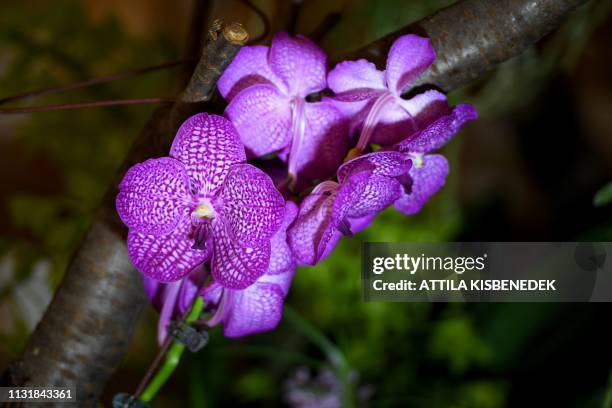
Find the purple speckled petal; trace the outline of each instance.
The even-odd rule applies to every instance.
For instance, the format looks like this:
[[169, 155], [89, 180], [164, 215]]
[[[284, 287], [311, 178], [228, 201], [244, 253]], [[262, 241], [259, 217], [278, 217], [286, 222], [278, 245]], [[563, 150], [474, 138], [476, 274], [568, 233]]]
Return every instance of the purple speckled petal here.
[[374, 220], [377, 214], [378, 213], [373, 213], [375, 214], [370, 214], [362, 217], [356, 218], [350, 218], [348, 219], [350, 226], [351, 231], [355, 234], [359, 233], [365, 229], [370, 226], [370, 225]]
[[280, 150], [291, 143], [291, 110], [289, 100], [274, 87], [269, 85], [256, 85], [244, 90], [235, 97], [225, 110], [225, 114], [236, 127], [243, 143], [251, 156], [258, 157]]
[[275, 328], [281, 320], [284, 297], [284, 293], [279, 285], [273, 283], [263, 282], [258, 282], [243, 291], [229, 291], [224, 295], [228, 297], [224, 301], [230, 304], [229, 309], [226, 313], [223, 320], [224, 330], [224, 336], [232, 338], [239, 337], [271, 330]]
[[440, 117], [419, 133], [401, 142], [397, 147], [398, 150], [404, 152], [429, 152], [438, 149], [447, 143], [461, 128], [467, 121], [477, 119], [477, 114], [474, 108], [468, 104], [459, 104], [453, 108], [450, 114]]
[[168, 330], [168, 326], [174, 317], [175, 307], [179, 294], [182, 283], [181, 280], [164, 285], [164, 300], [160, 312], [160, 317], [158, 323], [158, 330], [157, 335], [158, 343], [161, 344], [166, 340]]
[[174, 159], [167, 158], [151, 159], [130, 168], [125, 175], [119, 186], [120, 191], [116, 199], [116, 206], [118, 214], [128, 228], [146, 234], [156, 235], [165, 234], [171, 231], [176, 227], [184, 213], [185, 202], [191, 199], [189, 181], [185, 168], [182, 163]]
[[304, 109], [306, 124], [304, 136], [298, 153], [297, 168], [298, 179], [302, 181], [324, 178], [332, 175], [341, 163], [348, 149], [348, 122], [340, 112], [331, 104], [327, 102], [307, 103]]
[[189, 236], [191, 232], [191, 224], [188, 217], [184, 217], [173, 232], [160, 236], [156, 236], [139, 233], [133, 230], [128, 232], [128, 252], [131, 260], [135, 267], [146, 276], [161, 282], [172, 282], [180, 279], [187, 275], [196, 266], [207, 260], [210, 256], [210, 250], [200, 250], [192, 249], [193, 241]]
[[244, 162], [246, 158], [245, 152], [237, 132], [232, 123], [223, 117], [201, 113], [193, 116], [186, 120], [179, 129], [171, 147], [170, 155], [180, 161], [185, 165], [193, 187], [196, 192], [204, 193], [213, 192], [222, 184], [229, 169], [234, 164]]
[[285, 213], [283, 223], [277, 233], [271, 238], [271, 253], [269, 265], [266, 274], [271, 275], [278, 275], [291, 270], [295, 269], [295, 260], [288, 244], [286, 230], [292, 224], [296, 217], [298, 212], [298, 207], [293, 201], [287, 201], [285, 208]]
[[387, 67], [385, 72], [386, 82], [389, 89], [399, 95], [404, 92], [406, 88], [435, 61], [435, 52], [429, 39], [410, 34], [401, 37], [396, 40], [389, 51], [387, 62]]
[[410, 159], [403, 154], [392, 151], [378, 151], [360, 156], [345, 163], [338, 169], [338, 179], [342, 184], [348, 176], [357, 172], [364, 171], [372, 171], [373, 174], [391, 177], [396, 177], [406, 173], [409, 169], [411, 165]]
[[281, 79], [282, 79], [292, 95], [297, 95], [304, 97], [313, 92], [319, 91], [326, 88], [326, 80], [327, 58], [323, 50], [310, 40], [303, 36], [291, 37], [288, 33], [281, 32], [276, 34], [272, 40], [269, 57], [269, 61], [273, 72]]
[[232, 62], [227, 68], [219, 79], [217, 85], [221, 94], [227, 101], [231, 101], [239, 92], [250, 86], [258, 84], [271, 84], [275, 86], [283, 92], [286, 92], [284, 85], [280, 79], [273, 73], [268, 61], [269, 47], [259, 45], [242, 47]]
[[412, 187], [409, 195], [405, 193], [394, 204], [395, 208], [406, 215], [411, 215], [419, 212], [428, 200], [432, 196], [441, 189], [449, 172], [449, 168], [447, 160], [441, 155], [433, 154], [435, 155], [424, 155], [422, 159], [422, 165], [419, 167], [414, 167], [410, 169], [409, 174], [412, 179]]
[[292, 252], [300, 264], [305, 265], [314, 265], [320, 260], [318, 257], [318, 249], [322, 237], [327, 235], [326, 230], [330, 228], [330, 218], [332, 214], [334, 201], [337, 191], [332, 191], [331, 195], [323, 194], [313, 194], [308, 196], [302, 201], [296, 221], [287, 233], [287, 240]]
[[178, 299], [176, 310], [177, 316], [181, 316], [189, 311], [196, 296], [208, 276], [208, 269], [203, 265], [199, 265], [189, 273], [187, 277], [183, 279]]
[[329, 73], [327, 78], [329, 88], [337, 94], [343, 92], [362, 89], [371, 89], [386, 90], [384, 73], [378, 70], [374, 64], [364, 59], [355, 61], [344, 61], [336, 65]]
[[[347, 216], [357, 218], [365, 217], [373, 213], [377, 213], [392, 204], [402, 195], [403, 187], [396, 179], [380, 175], [372, 174], [368, 179], [365, 189], [355, 204], [351, 206], [347, 213]], [[357, 231], [351, 231], [354, 233]]]
[[218, 220], [213, 223], [214, 242], [214, 246], [211, 272], [214, 279], [226, 288], [233, 289], [243, 289], [254, 283], [266, 270], [269, 264], [270, 254], [270, 241], [263, 242], [256, 247], [246, 246], [241, 246], [234, 242], [231, 237], [231, 227], [223, 221]]
[[283, 197], [277, 190], [269, 176], [259, 169], [249, 164], [239, 164], [231, 167], [220, 192], [220, 197], [223, 206], [219, 211], [230, 229], [231, 237], [234, 242], [240, 245], [247, 245], [256, 246], [270, 239], [278, 230], [283, 220], [285, 204]]

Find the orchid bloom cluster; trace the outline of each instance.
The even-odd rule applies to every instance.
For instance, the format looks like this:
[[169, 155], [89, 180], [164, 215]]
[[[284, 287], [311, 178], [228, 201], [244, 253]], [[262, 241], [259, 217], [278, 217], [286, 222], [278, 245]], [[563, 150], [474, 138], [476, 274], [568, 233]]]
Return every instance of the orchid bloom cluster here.
[[[477, 118], [474, 108], [464, 103], [450, 108], [443, 93], [431, 90], [404, 98], [411, 85], [433, 62], [436, 56], [428, 39], [409, 34], [398, 39], [390, 49], [385, 72], [365, 60], [342, 62], [328, 73], [326, 53], [306, 37], [278, 33], [270, 46], [244, 46], [219, 80], [218, 89], [228, 102], [224, 117], [203, 113], [190, 117], [179, 129], [167, 157], [148, 160], [129, 169], [120, 185], [116, 203], [119, 215], [128, 228], [128, 253], [135, 267], [144, 275], [146, 293], [160, 312], [159, 341], [166, 339], [168, 322], [183, 315], [198, 295], [205, 299], [209, 326], [223, 324], [225, 336], [237, 337], [273, 329], [281, 319], [282, 307], [297, 265], [315, 265], [331, 253], [342, 235], [349, 236], [367, 227], [378, 213], [391, 205], [404, 214], [415, 214], [442, 187], [449, 172], [448, 161], [435, 152], [451, 139], [466, 121]], [[313, 97], [330, 88], [332, 96]]]

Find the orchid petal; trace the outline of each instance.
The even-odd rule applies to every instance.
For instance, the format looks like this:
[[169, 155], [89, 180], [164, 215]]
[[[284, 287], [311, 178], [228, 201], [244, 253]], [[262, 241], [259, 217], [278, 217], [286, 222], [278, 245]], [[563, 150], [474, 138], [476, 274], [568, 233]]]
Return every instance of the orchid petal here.
[[251, 86], [259, 84], [270, 84], [276, 86], [279, 90], [284, 91], [284, 86], [282, 82], [272, 71], [268, 61], [269, 47], [259, 45], [242, 47], [217, 82], [217, 86], [222, 96], [229, 102], [241, 91]]
[[211, 272], [214, 279], [226, 288], [233, 289], [243, 289], [254, 283], [266, 270], [269, 264], [270, 254], [271, 249], [269, 241], [264, 242], [257, 246], [241, 246], [234, 242], [231, 237], [231, 227], [223, 221], [219, 220], [213, 223], [214, 233], [214, 246]]
[[[321, 243], [322, 237], [327, 237], [327, 229], [331, 228], [330, 223], [336, 191], [330, 195], [324, 194], [313, 194], [308, 196], [302, 201], [297, 218], [294, 224], [287, 233], [287, 240], [292, 252], [301, 265], [314, 265], [320, 260], [318, 257], [318, 249]], [[326, 242], [321, 245], [325, 246]]]
[[170, 150], [170, 155], [182, 162], [185, 166], [193, 187], [197, 192], [204, 193], [213, 192], [221, 186], [229, 169], [234, 164], [246, 161], [245, 152], [237, 132], [231, 122], [220, 116], [201, 113], [191, 117], [185, 121], [179, 129]]
[[251, 156], [258, 157], [277, 151], [287, 146], [291, 141], [291, 110], [289, 102], [275, 87], [268, 85], [254, 85], [239, 93], [226, 108], [225, 114], [236, 127], [243, 143]]
[[344, 61], [336, 65], [329, 73], [327, 78], [329, 88], [337, 94], [343, 92], [354, 90], [367, 89], [385, 90], [384, 73], [378, 70], [374, 64], [364, 59], [354, 61]]
[[409, 85], [431, 65], [435, 59], [435, 52], [429, 39], [410, 34], [401, 37], [396, 40], [389, 51], [385, 76], [388, 88], [397, 95], [401, 95]]
[[298, 179], [312, 180], [331, 176], [341, 163], [348, 149], [348, 123], [343, 116], [332, 104], [325, 102], [309, 103], [305, 105], [305, 118], [307, 125], [298, 153], [297, 166]]
[[411, 215], [419, 212], [427, 201], [437, 192], [442, 188], [449, 172], [449, 168], [447, 160], [441, 155], [434, 154], [432, 155], [424, 155], [422, 159], [422, 165], [419, 167], [414, 167], [410, 169], [409, 174], [412, 179], [411, 192], [402, 194], [404, 195], [394, 203], [394, 207], [401, 212], [407, 215]]
[[116, 208], [121, 219], [127, 227], [143, 234], [160, 235], [170, 232], [176, 227], [184, 213], [186, 206], [185, 202], [190, 201], [189, 182], [186, 170], [182, 163], [172, 158], [161, 158], [157, 159], [149, 159], [130, 168], [125, 175], [119, 186], [119, 193], [116, 199]]
[[283, 197], [277, 190], [269, 176], [259, 169], [249, 164], [239, 164], [231, 167], [220, 192], [220, 196], [223, 206], [220, 211], [225, 221], [230, 228], [232, 238], [237, 244], [255, 246], [269, 240], [279, 228], [283, 220], [285, 204]]
[[[402, 195], [402, 186], [398, 181], [393, 178], [372, 174], [368, 179], [364, 190], [355, 204], [351, 206], [347, 214], [350, 217], [358, 218], [367, 216], [373, 213], [377, 213], [395, 202]], [[357, 231], [351, 231], [354, 233]]]
[[398, 144], [397, 149], [403, 152], [429, 152], [440, 148], [446, 144], [461, 128], [467, 121], [477, 119], [477, 114], [474, 108], [468, 104], [459, 104], [453, 108], [450, 114], [440, 117], [420, 132]]
[[327, 58], [322, 49], [309, 39], [303, 36], [291, 37], [288, 33], [281, 32], [276, 34], [272, 40], [269, 57], [269, 61], [273, 72], [284, 82], [291, 95], [297, 95], [301, 97], [305, 97], [312, 92], [319, 91], [326, 88], [326, 80]]
[[362, 171], [370, 171], [374, 174], [390, 177], [396, 177], [406, 173], [409, 169], [411, 165], [411, 161], [404, 154], [393, 151], [379, 151], [360, 156], [345, 163], [338, 169], [338, 179], [341, 184], [352, 174]]
[[149, 235], [130, 230], [128, 234], [128, 252], [131, 260], [135, 267], [144, 275], [161, 282], [174, 282], [184, 277], [198, 265], [210, 258], [210, 247], [205, 250], [197, 250], [192, 248], [193, 240], [189, 238], [191, 227], [190, 220], [186, 216], [173, 232], [159, 236]]
[[225, 336], [233, 338], [262, 332], [274, 329], [281, 320], [284, 295], [282, 288], [277, 284], [265, 282], [258, 282], [242, 291], [228, 291], [226, 302], [231, 302], [231, 309], [227, 312], [223, 321]]
[[288, 244], [286, 230], [292, 224], [296, 217], [298, 212], [298, 208], [296, 204], [291, 201], [287, 201], [285, 208], [285, 214], [282, 226], [275, 235], [271, 238], [271, 254], [268, 269], [265, 276], [268, 275], [278, 275], [295, 268], [295, 260]]

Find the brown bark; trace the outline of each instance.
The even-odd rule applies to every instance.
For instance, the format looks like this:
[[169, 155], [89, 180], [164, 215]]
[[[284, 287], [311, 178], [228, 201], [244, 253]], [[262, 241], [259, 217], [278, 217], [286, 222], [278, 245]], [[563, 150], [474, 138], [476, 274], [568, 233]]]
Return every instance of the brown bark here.
[[447, 92], [467, 84], [493, 68], [498, 64], [520, 54], [526, 48], [535, 43], [561, 24], [564, 18], [577, 7], [587, 2], [587, 0], [464, 0], [439, 11], [428, 17], [382, 38], [349, 55], [348, 59], [365, 58], [376, 63], [379, 68], [384, 69], [387, 53], [392, 43], [401, 35], [412, 33], [431, 38], [437, 56], [436, 61], [419, 80], [417, 85], [426, 84], [433, 85]]

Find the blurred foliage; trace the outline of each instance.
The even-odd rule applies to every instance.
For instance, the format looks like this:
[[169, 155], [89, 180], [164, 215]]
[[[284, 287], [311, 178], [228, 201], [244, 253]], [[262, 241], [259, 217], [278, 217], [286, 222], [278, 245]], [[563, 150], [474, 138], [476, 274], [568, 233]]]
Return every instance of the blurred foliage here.
[[[351, 392], [358, 405], [477, 408], [509, 407], [517, 371], [540, 364], [539, 375], [556, 375], [552, 368], [547, 372], [542, 361], [551, 355], [562, 356], [572, 348], [563, 342], [577, 341], [591, 309], [573, 310], [562, 305], [362, 303], [359, 278], [361, 242], [368, 241], [415, 241], [430, 242], [456, 240], [470, 225], [457, 196], [462, 176], [460, 162], [461, 135], [444, 149], [452, 170], [446, 185], [417, 216], [406, 217], [391, 208], [379, 215], [371, 227], [351, 239], [343, 239], [331, 256], [315, 267], [298, 269], [288, 302], [305, 325], [286, 318], [277, 331], [238, 340], [224, 339], [218, 329], [212, 333], [209, 348], [184, 360], [179, 371], [155, 401], [155, 406], [279, 406], [292, 391], [290, 381], [305, 366], [312, 372], [309, 385], [323, 372], [331, 371]], [[119, 163], [153, 107], [119, 107], [21, 116], [0, 120], [0, 144], [7, 155], [18, 152], [20, 165], [0, 180], [18, 180], [2, 190], [0, 258], [10, 255], [14, 276], [0, 284], [0, 324], [8, 321], [4, 306], [18, 287], [31, 278], [37, 260], [50, 260], [49, 283], [55, 289]], [[140, 39], [127, 35], [120, 21], [109, 18], [93, 24], [77, 0], [59, 0], [31, 6], [30, 2], [0, 6], [0, 97], [176, 59], [180, 47], [164, 37]], [[515, 118], [533, 115], [533, 105], [558, 73], [572, 71], [593, 32], [609, 15], [611, 1], [593, 1], [581, 9], [548, 41], [505, 63], [481, 81], [452, 94], [450, 99], [474, 102], [484, 122], [510, 115]], [[410, 1], [396, 0], [363, 0], [345, 1], [307, 0], [298, 28], [308, 33], [332, 10], [343, 16], [322, 42], [332, 57], [356, 48], [453, 2], [449, 0]], [[30, 103], [45, 104], [101, 99], [172, 95], [176, 75], [175, 71], [167, 71], [60, 95], [47, 96]], [[132, 390], [155, 353], [155, 315], [149, 309], [137, 331], [129, 354], [107, 392]], [[12, 330], [0, 332], [0, 359], [16, 356], [30, 330], [25, 321], [13, 321]], [[597, 406], [605, 389], [605, 375], [594, 372], [592, 378], [600, 378], [581, 391], [582, 405], [567, 400], [568, 406]], [[594, 240], [612, 236], [611, 221], [594, 230], [580, 232]], [[21, 180], [39, 179], [39, 184], [21, 184]], [[335, 347], [333, 354], [323, 345], [328, 341]], [[232, 2], [223, 2], [223, 7], [235, 7]], [[340, 355], [345, 365], [334, 364]]]

